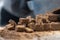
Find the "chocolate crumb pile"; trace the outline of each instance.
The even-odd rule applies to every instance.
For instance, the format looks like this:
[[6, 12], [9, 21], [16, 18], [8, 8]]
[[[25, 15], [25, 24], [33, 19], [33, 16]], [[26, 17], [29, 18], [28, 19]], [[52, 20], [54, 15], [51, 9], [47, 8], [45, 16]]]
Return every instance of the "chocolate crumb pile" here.
[[30, 16], [25, 17], [27, 18], [19, 18], [19, 20], [17, 24], [14, 20], [11, 19], [7, 22], [9, 22], [5, 27], [6, 30], [13, 30], [19, 32], [28, 32], [29, 33], [37, 31], [47, 31], [56, 30], [60, 30], [60, 23], [58, 18], [59, 16], [59, 14], [45, 13], [47, 14], [40, 14], [35, 16], [37, 17], [33, 18]]

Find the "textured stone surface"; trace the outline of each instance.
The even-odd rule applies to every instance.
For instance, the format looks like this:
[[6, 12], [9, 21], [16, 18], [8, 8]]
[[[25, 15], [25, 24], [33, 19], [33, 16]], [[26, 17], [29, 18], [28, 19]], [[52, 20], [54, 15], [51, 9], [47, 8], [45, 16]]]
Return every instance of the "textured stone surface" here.
[[38, 32], [28, 33], [22, 32], [18, 32], [5, 30], [1, 32], [0, 33], [0, 38], [1, 36], [0, 40], [2, 37], [2, 39], [7, 40], [60, 40], [60, 31], [48, 31]]

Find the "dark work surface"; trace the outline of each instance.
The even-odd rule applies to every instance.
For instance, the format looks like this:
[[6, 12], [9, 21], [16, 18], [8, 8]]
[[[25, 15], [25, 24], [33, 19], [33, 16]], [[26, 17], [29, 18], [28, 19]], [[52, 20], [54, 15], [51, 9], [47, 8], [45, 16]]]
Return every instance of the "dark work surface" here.
[[8, 23], [9, 19], [12, 19], [17, 22], [19, 18], [15, 16], [14, 16], [8, 12], [3, 8], [1, 14], [1, 25], [4, 25]]

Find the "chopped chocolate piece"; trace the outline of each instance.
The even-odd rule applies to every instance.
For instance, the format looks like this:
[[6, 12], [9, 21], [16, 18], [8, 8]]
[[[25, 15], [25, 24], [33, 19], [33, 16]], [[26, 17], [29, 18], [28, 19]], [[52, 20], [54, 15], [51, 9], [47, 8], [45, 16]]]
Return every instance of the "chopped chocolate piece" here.
[[51, 15], [49, 15], [49, 20], [52, 22], [57, 22], [58, 20], [58, 16], [53, 14]]
[[8, 22], [10, 23], [8, 24], [15, 25], [16, 25], [16, 22], [14, 20], [10, 19]]
[[20, 18], [18, 24], [27, 24], [29, 20], [29, 19], [24, 18]]
[[26, 19], [29, 19], [29, 22], [35, 22], [35, 19], [30, 16], [26, 17]]
[[36, 23], [40, 24], [39, 25], [43, 23], [41, 16], [37, 15], [35, 21], [36, 19]]
[[21, 32], [25, 31], [25, 25], [17, 25], [15, 29], [16, 31], [20, 31]]
[[38, 25], [40, 24], [36, 23], [34, 29], [36, 31], [43, 31], [44, 30], [43, 25]]
[[33, 32], [33, 29], [29, 28], [25, 28], [26, 32], [30, 33]]
[[10, 30], [14, 30], [14, 25], [8, 24], [6, 25], [6, 29]]
[[54, 23], [51, 23], [51, 26], [53, 30], [60, 30], [60, 23], [56, 22], [52, 22]]
[[28, 27], [34, 30], [35, 24], [36, 23], [32, 22], [28, 24]]

